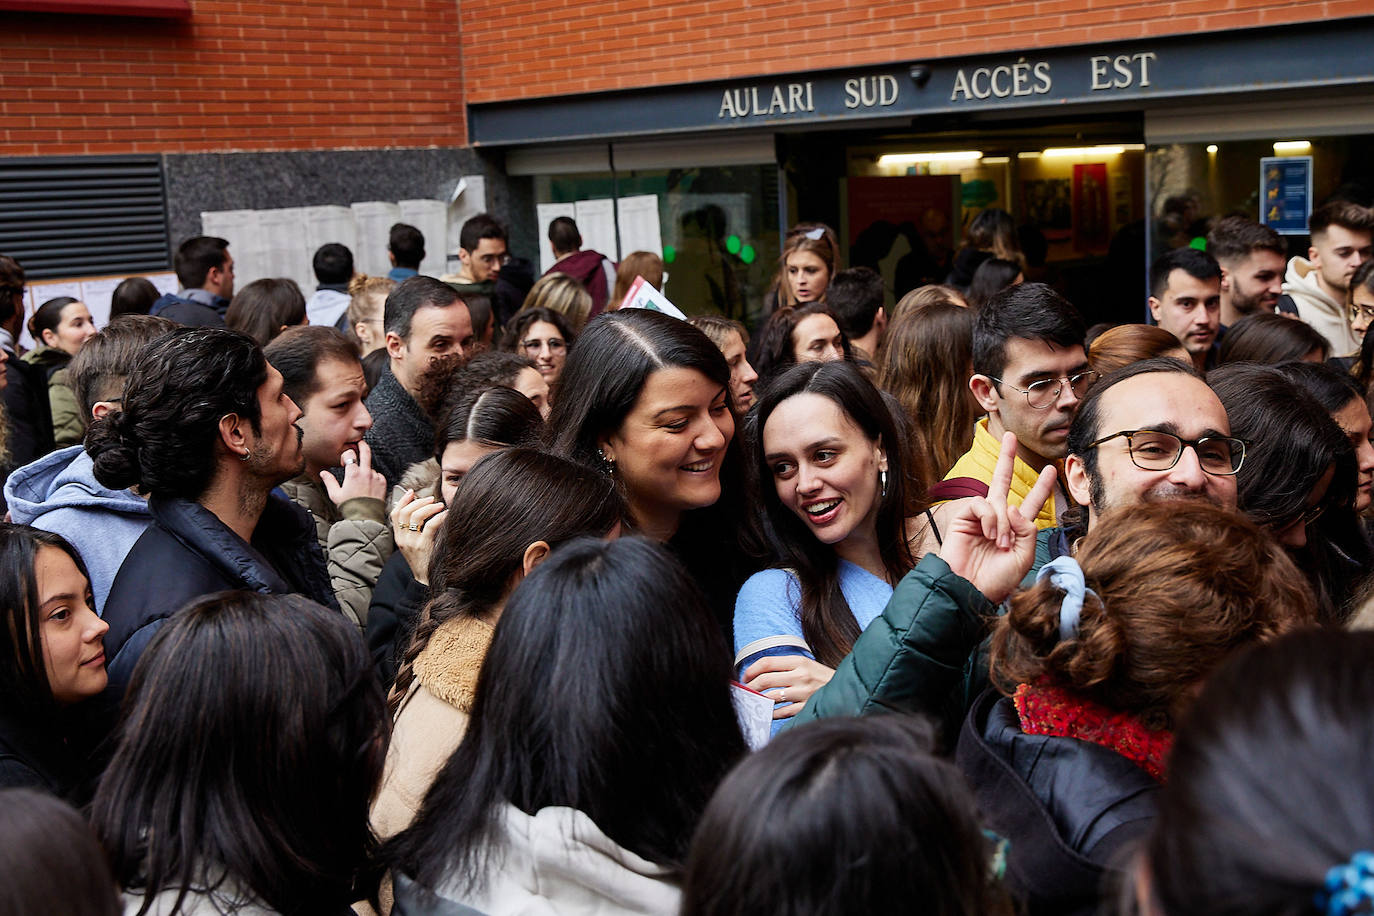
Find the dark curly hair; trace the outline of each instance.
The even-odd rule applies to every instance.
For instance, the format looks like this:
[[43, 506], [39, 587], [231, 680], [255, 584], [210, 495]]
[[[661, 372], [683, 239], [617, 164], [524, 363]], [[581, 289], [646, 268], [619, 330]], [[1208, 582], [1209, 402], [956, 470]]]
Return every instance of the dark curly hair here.
[[140, 353], [126, 377], [121, 409], [92, 424], [85, 443], [97, 481], [114, 490], [137, 485], [143, 493], [194, 500], [204, 493], [216, 471], [219, 420], [230, 412], [247, 419], [255, 433], [259, 433], [260, 409], [256, 391], [266, 381], [268, 365], [259, 346], [248, 335], [222, 328], [181, 328], [149, 344]]

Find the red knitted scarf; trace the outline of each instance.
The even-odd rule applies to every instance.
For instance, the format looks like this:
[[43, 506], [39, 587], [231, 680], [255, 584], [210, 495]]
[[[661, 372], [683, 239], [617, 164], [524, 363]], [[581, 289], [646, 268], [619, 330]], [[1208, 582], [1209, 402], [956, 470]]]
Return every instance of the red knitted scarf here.
[[1173, 739], [1173, 732], [1146, 728], [1135, 715], [1111, 710], [1068, 690], [1046, 685], [1021, 684], [1013, 698], [1023, 732], [1030, 734], [1072, 738], [1096, 744], [1118, 753], [1138, 765], [1159, 782], [1164, 782], [1164, 764]]

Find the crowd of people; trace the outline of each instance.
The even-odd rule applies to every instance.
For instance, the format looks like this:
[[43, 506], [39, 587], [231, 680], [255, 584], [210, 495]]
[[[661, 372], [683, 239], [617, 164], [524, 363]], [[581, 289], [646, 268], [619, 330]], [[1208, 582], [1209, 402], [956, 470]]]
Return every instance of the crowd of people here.
[[315, 254], [316, 292], [270, 277], [236, 288], [228, 241], [197, 236], [178, 247], [176, 295], [129, 282], [104, 328], [73, 298], [46, 301], [27, 321], [36, 348], [19, 356], [25, 280], [22, 264], [0, 254], [5, 522], [0, 523], [0, 910], [84, 914], [808, 914], [920, 910], [943, 914], [1356, 914], [1374, 910], [1374, 784], [1362, 771], [1373, 700], [1374, 461], [1369, 404], [1374, 363], [1374, 209], [1337, 199], [1312, 213], [1310, 251], [1289, 263], [1283, 239], [1242, 216], [1215, 221], [1205, 247], [1168, 249], [1149, 271], [1148, 323], [1088, 328], [1073, 304], [1029, 272], [1010, 214], [988, 209], [975, 220], [948, 279], [887, 303], [880, 275], [846, 268], [835, 232], [815, 222], [788, 231], [761, 325], [628, 306], [634, 282], [662, 285], [662, 260], [640, 251], [617, 263], [584, 246], [572, 219], [547, 227], [554, 268], [537, 280], [490, 214], [462, 226], [458, 274], [423, 276], [424, 238], [411, 226], [392, 227], [388, 277], [357, 276], [347, 247], [327, 243]]

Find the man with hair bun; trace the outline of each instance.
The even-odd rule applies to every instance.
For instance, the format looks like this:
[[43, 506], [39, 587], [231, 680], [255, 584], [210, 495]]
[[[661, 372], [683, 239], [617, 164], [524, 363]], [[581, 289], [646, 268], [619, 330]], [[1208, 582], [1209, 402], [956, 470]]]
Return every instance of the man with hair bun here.
[[183, 328], [145, 346], [129, 370], [119, 408], [93, 424], [86, 439], [96, 481], [113, 490], [135, 486], [148, 496], [153, 523], [133, 546], [116, 575], [103, 611], [110, 628], [105, 643], [111, 683], [123, 689], [141, 652], [167, 619], [196, 598], [226, 590], [246, 590], [266, 594], [300, 594], [328, 607], [338, 608], [310, 515], [274, 490], [305, 469], [299, 408], [284, 392], [282, 375], [267, 363], [260, 348], [247, 336], [227, 329]]
[[[61, 535], [77, 548], [87, 568], [96, 612], [102, 615], [107, 597], [121, 563], [151, 522], [146, 497], [126, 488], [110, 489], [94, 478], [92, 458], [80, 444], [51, 453], [13, 472], [5, 483], [5, 495], [12, 521]], [[90, 339], [71, 362], [70, 370], [77, 407], [88, 424], [119, 408], [126, 373], [144, 346], [176, 329], [174, 321], [149, 315], [118, 315], [99, 333]]]
[[1350, 280], [1356, 269], [1374, 254], [1374, 210], [1349, 201], [1334, 200], [1313, 211], [1309, 218], [1310, 245], [1307, 258], [1295, 257], [1290, 261], [1278, 307], [1279, 312], [1294, 314], [1321, 332], [1330, 343], [1332, 355], [1346, 356], [1359, 349], [1360, 343], [1351, 329], [1346, 313], [1346, 298]]

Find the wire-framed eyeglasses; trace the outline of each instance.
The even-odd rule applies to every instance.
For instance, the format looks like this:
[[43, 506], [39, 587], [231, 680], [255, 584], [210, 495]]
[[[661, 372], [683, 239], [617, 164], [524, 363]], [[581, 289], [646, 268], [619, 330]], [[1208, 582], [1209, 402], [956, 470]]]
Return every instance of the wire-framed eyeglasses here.
[[993, 380], [1025, 395], [1029, 406], [1035, 409], [1047, 409], [1057, 402], [1063, 390], [1063, 383], [1067, 382], [1076, 397], [1082, 399], [1098, 377], [1098, 372], [1086, 370], [1071, 376], [1041, 380], [1033, 383], [1024, 389], [1005, 381], [994, 377]]
[[1185, 447], [1193, 447], [1202, 471], [1217, 476], [1232, 476], [1238, 472], [1245, 458], [1247, 443], [1236, 437], [1208, 436], [1194, 440], [1186, 439], [1170, 433], [1146, 429], [1119, 431], [1089, 444], [1093, 448], [1118, 437], [1126, 438], [1131, 461], [1142, 470], [1161, 471], [1172, 469], [1178, 462]]

